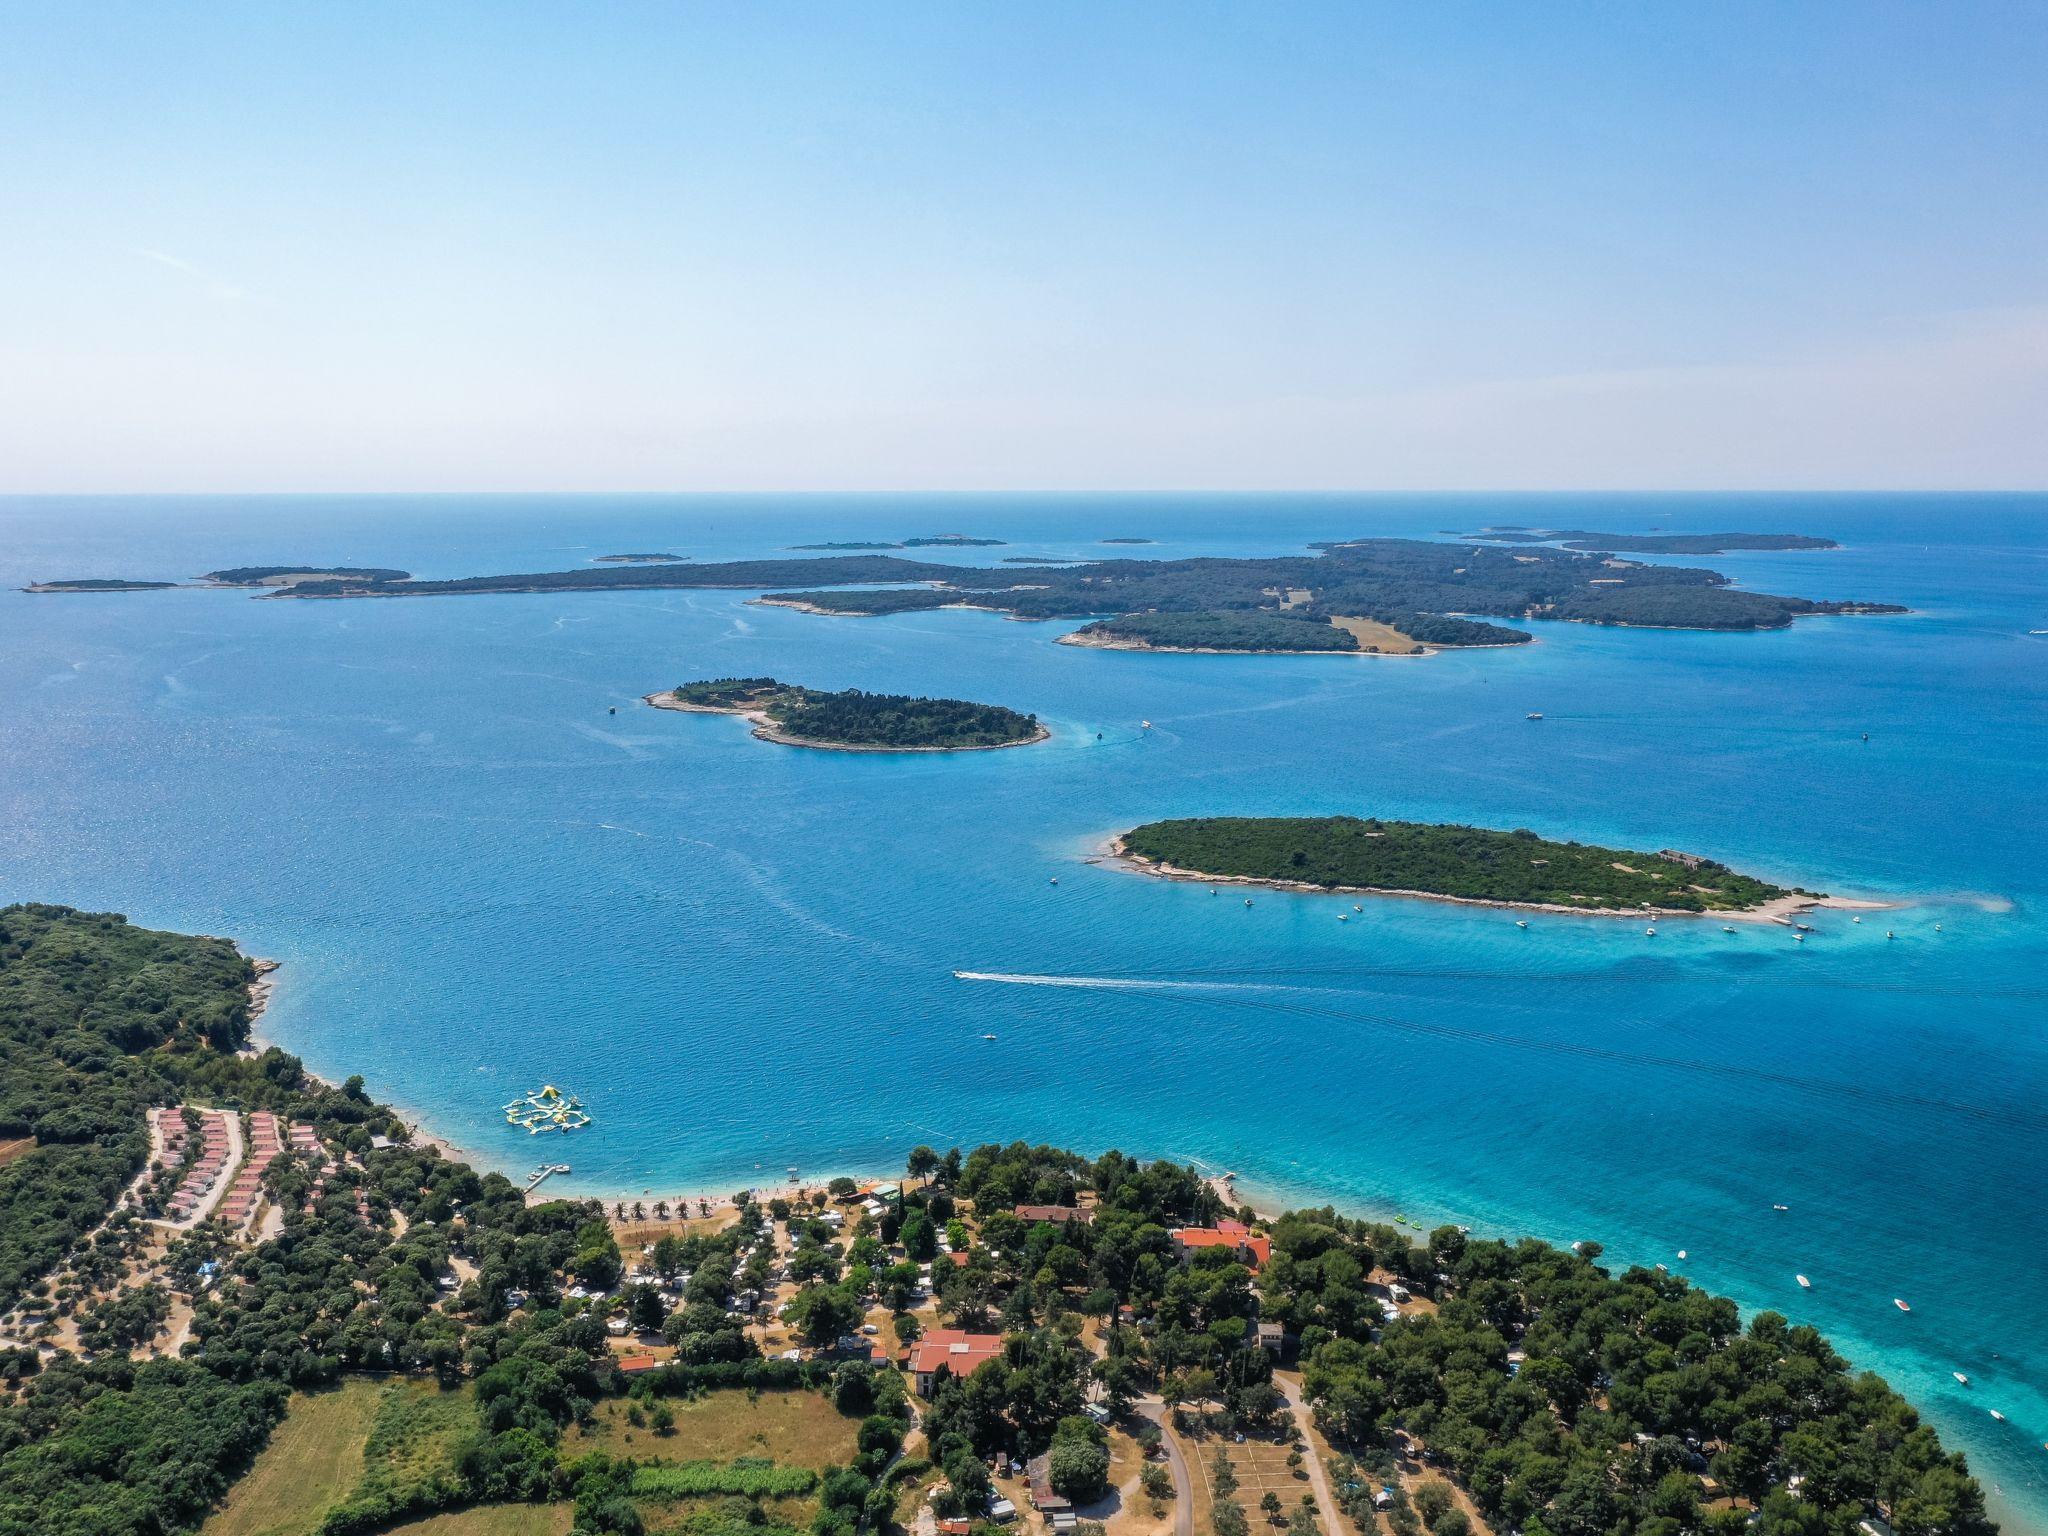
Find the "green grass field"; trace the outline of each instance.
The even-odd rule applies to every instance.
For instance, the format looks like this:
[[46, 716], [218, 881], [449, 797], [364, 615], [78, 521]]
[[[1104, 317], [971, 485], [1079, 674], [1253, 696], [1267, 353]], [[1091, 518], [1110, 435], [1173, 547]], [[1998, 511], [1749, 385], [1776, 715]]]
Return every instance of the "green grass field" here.
[[363, 1472], [363, 1451], [385, 1390], [381, 1383], [356, 1379], [328, 1392], [293, 1395], [285, 1418], [249, 1473], [232, 1489], [224, 1506], [203, 1526], [203, 1536], [311, 1536], [328, 1507], [354, 1486]]
[[573, 1522], [574, 1505], [566, 1502], [552, 1505], [504, 1504], [480, 1506], [393, 1527], [387, 1536], [566, 1536]]
[[832, 1464], [844, 1465], [855, 1455], [858, 1421], [843, 1415], [823, 1396], [808, 1391], [766, 1392], [751, 1400], [742, 1390], [712, 1392], [694, 1401], [666, 1400], [675, 1418], [674, 1433], [664, 1436], [627, 1422], [628, 1402], [612, 1401], [600, 1404], [592, 1429], [575, 1428], [563, 1440], [565, 1458], [595, 1450], [645, 1461], [731, 1460], [740, 1457], [767, 1457], [784, 1466], [820, 1469]]

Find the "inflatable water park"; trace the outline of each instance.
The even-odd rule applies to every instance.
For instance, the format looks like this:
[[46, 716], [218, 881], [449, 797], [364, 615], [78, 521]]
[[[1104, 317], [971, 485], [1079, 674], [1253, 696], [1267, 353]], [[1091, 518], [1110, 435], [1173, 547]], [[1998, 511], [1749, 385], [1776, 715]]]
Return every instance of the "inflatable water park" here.
[[530, 1134], [574, 1131], [588, 1126], [593, 1120], [579, 1099], [564, 1094], [553, 1085], [545, 1085], [537, 1091], [507, 1103], [504, 1108], [508, 1124], [525, 1129]]

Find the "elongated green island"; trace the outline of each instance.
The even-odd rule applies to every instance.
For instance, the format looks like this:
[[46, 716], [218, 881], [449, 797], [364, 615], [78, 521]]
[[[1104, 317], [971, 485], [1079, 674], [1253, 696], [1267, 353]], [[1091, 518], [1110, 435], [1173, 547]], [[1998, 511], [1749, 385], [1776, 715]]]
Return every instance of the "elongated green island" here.
[[682, 684], [670, 691], [645, 696], [653, 707], [689, 712], [735, 714], [753, 721], [755, 737], [783, 744], [835, 750], [913, 752], [984, 750], [1027, 745], [1049, 739], [1050, 732], [1033, 716], [998, 706], [960, 700], [871, 693], [856, 689], [826, 693], [766, 677], [715, 679]]
[[1158, 874], [1316, 889], [1428, 896], [1454, 900], [1588, 912], [1735, 913], [1771, 916], [1826, 900], [1822, 895], [1778, 886], [1737, 872], [1714, 860], [1673, 850], [1649, 853], [1545, 839], [1528, 830], [1501, 831], [1467, 826], [1334, 816], [1287, 818], [1220, 817], [1154, 821], [1123, 834], [1113, 850], [1136, 867]]

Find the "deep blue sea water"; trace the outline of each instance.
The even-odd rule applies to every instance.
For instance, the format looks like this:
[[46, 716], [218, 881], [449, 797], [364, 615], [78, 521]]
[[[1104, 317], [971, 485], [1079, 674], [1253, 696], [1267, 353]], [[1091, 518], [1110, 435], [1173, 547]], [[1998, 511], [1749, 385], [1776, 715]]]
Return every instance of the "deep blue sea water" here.
[[[2048, 1531], [2048, 637], [2048, 497], [406, 497], [0, 500], [0, 900], [48, 899], [235, 938], [286, 965], [264, 1031], [330, 1077], [354, 1073], [489, 1164], [519, 1175], [542, 1157], [571, 1160], [570, 1190], [671, 1194], [896, 1165], [909, 1146], [1014, 1137], [1172, 1157], [1237, 1171], [1253, 1195], [1606, 1244], [1614, 1260], [1665, 1261], [1714, 1289], [1822, 1326], [1855, 1361], [1882, 1370], [1967, 1452], [2013, 1524]], [[1843, 550], [1703, 558], [1760, 590], [1905, 602], [1911, 617], [1805, 620], [1789, 633], [1723, 636], [1541, 625], [1535, 646], [1430, 658], [1149, 656], [1055, 646], [1067, 628], [969, 612], [823, 620], [712, 591], [281, 603], [210, 590], [54, 598], [12, 591], [33, 577], [184, 577], [222, 564], [304, 562], [398, 565], [428, 576], [568, 568], [603, 553], [661, 548], [705, 559], [766, 555], [792, 543], [961, 530], [1014, 543], [944, 556], [1283, 554], [1319, 538], [1468, 529], [1488, 522], [1828, 533]], [[1471, 821], [1640, 847], [1697, 849], [1784, 881], [1908, 903], [1860, 922], [1828, 912], [1804, 945], [1774, 927], [1553, 917], [1403, 901], [1261, 894], [1253, 904], [1082, 862], [1109, 833], [1160, 815], [1340, 811]], [[971, 697], [1037, 711], [1057, 732], [1046, 747], [939, 758], [822, 754], [754, 742], [741, 721], [653, 713], [640, 694], [721, 673]], [[546, 1080], [583, 1094], [598, 1123], [571, 1140], [509, 1132], [497, 1106]], [[1108, 536], [1154, 537], [1153, 549], [1103, 549]], [[1048, 980], [961, 982], [956, 969]]]

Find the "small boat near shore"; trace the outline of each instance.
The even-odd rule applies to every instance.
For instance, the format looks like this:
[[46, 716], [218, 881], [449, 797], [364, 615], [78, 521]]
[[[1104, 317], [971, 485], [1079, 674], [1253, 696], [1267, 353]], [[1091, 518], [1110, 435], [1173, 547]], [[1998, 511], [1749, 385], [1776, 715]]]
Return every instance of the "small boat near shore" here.
[[1804, 1290], [1808, 1290], [1812, 1289], [1812, 1284], [1808, 1277], [1803, 1274], [1795, 1274], [1795, 1279], [1799, 1285]]
[[1970, 1385], [1970, 1381], [1967, 1375], [1959, 1371], [1953, 1371], [1952, 1376], [1957, 1383], [1964, 1386]]
[[1912, 1310], [1910, 1306], [1904, 1299], [1895, 1297], [1893, 1300], [1894, 1304], [1901, 1312], [1908, 1313]]

